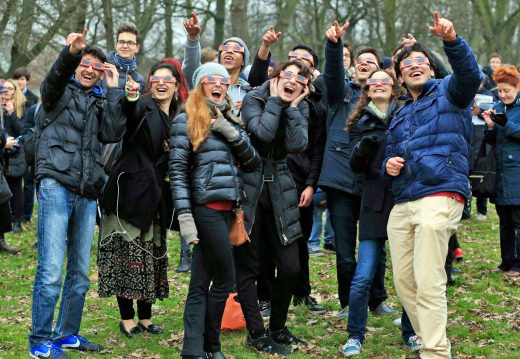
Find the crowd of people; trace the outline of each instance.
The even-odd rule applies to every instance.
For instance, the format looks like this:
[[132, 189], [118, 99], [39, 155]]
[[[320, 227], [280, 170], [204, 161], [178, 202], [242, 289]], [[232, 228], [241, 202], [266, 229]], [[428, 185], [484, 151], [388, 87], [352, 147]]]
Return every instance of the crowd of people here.
[[[87, 43], [88, 30], [67, 35], [67, 42], [41, 85], [41, 101], [27, 87], [31, 72], [22, 67], [1, 84], [0, 166], [13, 196], [0, 204], [0, 251], [15, 254], [21, 251], [5, 243], [4, 232], [23, 232], [22, 224], [31, 220], [36, 192], [38, 205], [37, 238], [38, 261], [34, 283], [29, 355], [33, 358], [69, 358], [63, 349], [97, 352], [103, 348], [79, 334], [88, 281], [96, 222], [99, 228], [97, 261], [100, 297], [117, 297], [121, 333], [130, 338], [145, 332], [158, 335], [164, 330], [152, 321], [152, 304], [169, 296], [167, 241], [169, 230], [177, 230], [182, 244], [178, 272], [192, 272], [183, 315], [184, 337], [181, 355], [183, 359], [224, 358], [220, 342], [221, 322], [229, 293], [236, 292], [247, 327], [246, 346], [265, 354], [289, 355], [292, 347], [307, 344], [287, 327], [288, 307], [302, 305], [315, 315], [327, 312], [312, 296], [308, 259], [327, 251], [336, 255], [338, 317], [347, 319], [348, 339], [340, 349], [345, 357], [359, 354], [365, 341], [368, 315], [399, 315], [388, 303], [385, 282], [388, 240], [396, 293], [403, 307], [400, 320], [404, 346], [426, 359], [451, 357], [451, 344], [446, 334], [447, 312], [446, 286], [452, 281], [452, 261], [464, 257], [455, 232], [472, 196], [468, 177], [481, 144], [495, 153], [497, 181], [493, 197], [500, 222], [501, 265], [496, 269], [511, 277], [520, 276], [520, 74], [514, 65], [502, 65], [500, 55], [491, 53], [489, 66], [481, 70], [468, 43], [456, 32], [453, 23], [434, 12], [430, 33], [440, 39], [452, 73], [437, 55], [408, 34], [389, 56], [383, 56], [373, 47], [357, 49], [343, 39], [350, 25], [334, 23], [326, 31], [324, 71], [318, 73], [319, 55], [305, 43], [297, 45], [277, 64], [269, 52], [282, 34], [269, 27], [250, 66], [250, 49], [240, 37], [228, 37], [216, 50], [200, 47], [200, 24], [195, 12], [183, 22], [187, 35], [183, 62], [168, 57], [153, 65], [147, 78], [138, 73], [136, 56], [142, 44], [134, 25], [119, 27], [114, 51], [106, 55], [102, 49]], [[244, 232], [243, 244], [230, 243], [230, 230], [238, 223]], [[488, 197], [477, 197], [477, 219], [486, 220]], [[26, 162], [26, 138], [34, 138], [34, 163]], [[319, 244], [325, 227], [323, 251]], [[53, 321], [60, 296], [59, 314]], [[66, 256], [65, 279], [61, 279]]]

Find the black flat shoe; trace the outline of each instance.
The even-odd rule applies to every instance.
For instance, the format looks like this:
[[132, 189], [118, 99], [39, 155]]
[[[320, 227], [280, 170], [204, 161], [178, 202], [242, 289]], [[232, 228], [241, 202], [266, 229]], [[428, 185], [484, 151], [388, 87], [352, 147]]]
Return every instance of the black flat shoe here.
[[206, 353], [206, 358], [210, 359], [226, 359], [226, 356], [220, 351], [218, 352]]
[[122, 321], [121, 321], [119, 327], [121, 332], [127, 336], [128, 338], [132, 338], [135, 335], [142, 334], [143, 332], [143, 330], [139, 325], [132, 328], [128, 331], [126, 330]]
[[182, 359], [206, 359], [205, 356], [198, 356], [184, 355], [180, 357], [182, 357]]
[[141, 329], [142, 331], [146, 331], [152, 334], [159, 334], [163, 332], [163, 330], [160, 326], [153, 324], [151, 324], [147, 327], [143, 325], [143, 324], [139, 322], [138, 325]]

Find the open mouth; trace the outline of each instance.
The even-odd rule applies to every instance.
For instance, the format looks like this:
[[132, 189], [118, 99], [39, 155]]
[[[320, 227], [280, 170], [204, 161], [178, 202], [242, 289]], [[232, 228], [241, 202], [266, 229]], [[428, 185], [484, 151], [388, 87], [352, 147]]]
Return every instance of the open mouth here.
[[217, 89], [216, 89], [212, 91], [211, 94], [212, 99], [216, 101], [220, 101], [222, 95], [222, 91]]
[[382, 88], [376, 88], [374, 91], [374, 93], [382, 93], [387, 92]]
[[411, 73], [410, 76], [411, 77], [413, 78], [422, 76], [422, 72], [420, 71], [415, 71]]
[[283, 89], [285, 95], [290, 96], [291, 96], [295, 93], [296, 89], [294, 87], [290, 86], [285, 86]]
[[163, 87], [158, 87], [156, 90], [157, 93], [163, 94], [167, 92], [167, 88]]
[[359, 72], [365, 73], [366, 72], [370, 72], [370, 67], [366, 66], [359, 66]]
[[223, 57], [223, 61], [226, 62], [232, 62], [234, 61], [234, 57], [231, 55], [226, 55]]
[[82, 73], [82, 78], [87, 81], [92, 81], [95, 77], [95, 76], [90, 74]]

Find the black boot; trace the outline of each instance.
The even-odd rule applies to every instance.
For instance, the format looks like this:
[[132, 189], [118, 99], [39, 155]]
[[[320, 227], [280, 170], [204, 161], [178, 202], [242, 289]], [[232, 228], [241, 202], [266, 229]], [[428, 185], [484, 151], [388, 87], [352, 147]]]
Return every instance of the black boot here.
[[7, 253], [16, 254], [21, 250], [18, 248], [8, 246], [3, 235], [0, 235], [0, 251], [9, 252]]
[[187, 249], [189, 250], [182, 250], [180, 256], [180, 260], [179, 265], [176, 270], [177, 273], [181, 273], [190, 272], [191, 268], [191, 250]]

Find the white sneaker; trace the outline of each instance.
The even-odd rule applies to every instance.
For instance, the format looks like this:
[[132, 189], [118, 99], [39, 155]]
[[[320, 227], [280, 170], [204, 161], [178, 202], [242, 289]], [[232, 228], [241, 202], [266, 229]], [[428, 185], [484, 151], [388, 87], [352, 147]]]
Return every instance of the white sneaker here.
[[393, 324], [399, 327], [402, 327], [401, 318], [401, 317], [398, 318], [393, 321]]
[[479, 221], [483, 221], [487, 220], [487, 216], [483, 214], [479, 213], [477, 213], [476, 218]]

